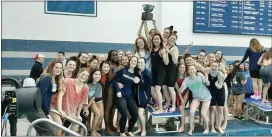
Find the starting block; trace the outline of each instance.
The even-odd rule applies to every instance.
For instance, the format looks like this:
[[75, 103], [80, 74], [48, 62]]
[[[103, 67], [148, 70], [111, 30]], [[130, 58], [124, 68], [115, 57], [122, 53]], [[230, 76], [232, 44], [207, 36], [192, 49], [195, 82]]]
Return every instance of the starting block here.
[[[246, 120], [247, 120], [251, 119], [260, 121], [266, 124], [272, 124], [270, 121], [272, 121], [271, 119], [272, 117], [272, 103], [264, 103], [260, 100], [256, 100], [251, 98], [245, 98], [244, 101], [245, 104], [246, 102], [245, 111], [246, 111], [245, 116]], [[265, 121], [262, 121], [260, 120], [261, 116], [264, 120], [265, 118]]]
[[[161, 123], [157, 123], [154, 125], [156, 125], [155, 129], [153, 127], [152, 118], [170, 118], [181, 117], [182, 115], [180, 113], [179, 108], [176, 108], [176, 111], [172, 112], [164, 112], [159, 114], [155, 114], [152, 112], [154, 112], [152, 107], [150, 106], [149, 106], [145, 109], [149, 112], [147, 113], [150, 113], [150, 117], [147, 119], [148, 123], [147, 128], [151, 129], [150, 128], [151, 128], [156, 131], [154, 132], [160, 133], [164, 133], [177, 132], [179, 128], [179, 122], [173, 122], [176, 123], [176, 130], [170, 131], [160, 131], [159, 128], [159, 124]], [[186, 108], [185, 111], [186, 113]]]

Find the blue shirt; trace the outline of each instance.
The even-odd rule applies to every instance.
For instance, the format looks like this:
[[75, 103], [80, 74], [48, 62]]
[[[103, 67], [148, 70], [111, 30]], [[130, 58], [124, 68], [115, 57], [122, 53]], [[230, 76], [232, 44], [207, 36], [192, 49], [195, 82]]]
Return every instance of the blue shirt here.
[[246, 86], [245, 84], [245, 89], [246, 93], [252, 93], [253, 89], [253, 84], [252, 80], [248, 71], [244, 71], [244, 75], [247, 79]]
[[241, 62], [241, 63], [245, 62], [248, 57], [249, 57], [249, 69], [252, 70], [260, 70], [260, 67], [257, 63], [259, 59], [264, 52], [265, 51], [261, 52], [254, 52], [249, 48], [247, 48], [243, 58]]
[[46, 115], [49, 115], [51, 103], [52, 97], [56, 92], [52, 92], [53, 86], [51, 81], [51, 77], [48, 73], [48, 75], [42, 75], [40, 78], [40, 80], [38, 84], [37, 83], [37, 87], [41, 90], [42, 100], [42, 109]]
[[[136, 77], [134, 73], [130, 73], [127, 68], [124, 68], [116, 72], [116, 74], [113, 82], [113, 86], [114, 90], [116, 93], [121, 92], [122, 96], [123, 97], [129, 99], [131, 99], [133, 96], [133, 94], [136, 88], [135, 88], [136, 86], [134, 82], [134, 78]], [[124, 84], [122, 85], [125, 86], [121, 89], [119, 88], [118, 83]]]

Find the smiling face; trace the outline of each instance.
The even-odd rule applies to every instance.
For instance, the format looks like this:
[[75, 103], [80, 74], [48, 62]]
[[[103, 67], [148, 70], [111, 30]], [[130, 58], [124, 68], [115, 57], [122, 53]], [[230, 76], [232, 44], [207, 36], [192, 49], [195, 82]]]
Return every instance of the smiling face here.
[[208, 55], [208, 60], [210, 63], [216, 61], [215, 56], [215, 55], [211, 53], [211, 54]]
[[177, 37], [175, 35], [171, 35], [168, 40], [168, 44], [171, 45], [175, 45], [176, 43]]
[[137, 57], [131, 57], [130, 62], [129, 61], [130, 68], [134, 68], [133, 69], [137, 66], [138, 61], [137, 63]]
[[244, 66], [245, 70], [249, 70], [249, 63], [245, 63]]
[[186, 70], [185, 66], [186, 65], [183, 64], [179, 65], [179, 72], [180, 74], [184, 74]]
[[140, 70], [144, 70], [145, 68], [145, 60], [143, 58], [139, 58], [138, 61], [138, 67]]
[[139, 38], [141, 39], [137, 39], [137, 45], [139, 49], [144, 49], [145, 44], [143, 39]]
[[217, 62], [213, 62], [211, 65], [211, 70], [214, 71], [218, 71], [219, 67], [219, 64]]
[[118, 54], [118, 60], [121, 61], [122, 60], [122, 56], [124, 56], [124, 52], [123, 51], [119, 51]]
[[156, 35], [153, 37], [153, 45], [157, 47], [159, 47], [161, 42], [162, 42], [160, 38], [160, 36]]
[[216, 60], [220, 61], [222, 57], [222, 52], [221, 51], [217, 51], [215, 54], [215, 56]]
[[206, 57], [205, 52], [200, 52], [198, 55], [198, 60], [202, 62], [206, 61], [205, 60], [205, 55]]
[[170, 35], [170, 30], [169, 29], [165, 29], [163, 34], [163, 38], [164, 38], [168, 39]]
[[119, 61], [118, 60], [118, 53], [115, 51], [114, 50], [111, 54], [111, 60], [115, 62]]
[[87, 63], [87, 61], [88, 55], [86, 53], [82, 53], [80, 57], [79, 58], [80, 62], [83, 64]]
[[77, 78], [82, 82], [84, 82], [88, 79], [89, 75], [89, 72], [85, 70], [86, 71], [84, 71], [80, 73], [79, 73]]
[[102, 68], [101, 70], [103, 74], [108, 74], [110, 69], [110, 68], [109, 64], [105, 63], [103, 63]]
[[129, 61], [128, 57], [127, 56], [123, 56], [122, 59], [121, 63], [123, 66], [127, 66]]
[[56, 63], [53, 68], [53, 74], [56, 76], [60, 75], [62, 72], [62, 64], [60, 63]]
[[189, 66], [188, 69], [188, 73], [191, 77], [192, 76], [196, 74], [196, 68], [193, 66]]
[[68, 63], [67, 61], [67, 65], [66, 68], [71, 72], [75, 70], [76, 68], [76, 62], [72, 60], [71, 59]]
[[99, 62], [97, 59], [95, 59], [91, 62], [90, 63], [90, 67], [94, 69], [97, 68], [98, 68]]
[[101, 72], [99, 71], [95, 71], [95, 73], [93, 73], [93, 81], [95, 82], [99, 82], [101, 78]]
[[193, 61], [192, 57], [187, 57], [185, 60], [186, 65], [193, 65]]

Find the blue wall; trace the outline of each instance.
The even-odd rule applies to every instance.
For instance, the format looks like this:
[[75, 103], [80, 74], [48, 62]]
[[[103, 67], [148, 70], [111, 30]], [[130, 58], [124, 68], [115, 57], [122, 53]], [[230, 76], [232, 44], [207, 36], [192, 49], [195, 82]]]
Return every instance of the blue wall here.
[[[124, 51], [129, 50], [134, 51], [134, 44], [124, 43], [123, 44], [119, 43], [109, 43], [87, 42], [83, 42], [61, 41], [56, 41], [34, 40], [29, 40], [7, 39], [2, 39], [2, 52], [9, 51], [33, 52], [52, 52], [57, 53], [58, 51], [71, 52], [78, 52], [85, 51], [83, 52], [102, 53], [107, 53], [108, 51], [113, 49], [118, 50], [122, 50]], [[246, 48], [244, 47], [232, 47], [222, 46], [218, 47], [212, 46], [194, 45], [189, 52], [192, 54], [198, 54], [200, 49], [205, 49], [208, 53], [213, 52], [218, 49], [222, 51], [225, 56], [243, 56]], [[32, 58], [12, 58], [2, 57], [2, 70], [30, 70], [34, 62]], [[182, 53], [188, 45], [180, 45], [178, 46], [180, 53]], [[51, 59], [50, 58], [46, 58], [44, 65], [44, 68]], [[236, 58], [239, 59], [241, 58]]]

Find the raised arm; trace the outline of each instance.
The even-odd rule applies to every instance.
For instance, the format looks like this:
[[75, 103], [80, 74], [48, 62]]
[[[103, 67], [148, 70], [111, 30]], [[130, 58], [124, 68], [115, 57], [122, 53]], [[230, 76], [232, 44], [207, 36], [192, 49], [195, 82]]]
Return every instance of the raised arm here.
[[154, 20], [152, 20], [153, 25], [155, 30], [157, 34], [161, 34], [159, 30], [156, 25], [156, 21]]
[[172, 57], [172, 61], [176, 64], [178, 63], [178, 60], [179, 52], [177, 47], [175, 47], [171, 49], [170, 52], [170, 53]]
[[164, 64], [167, 65], [169, 64], [169, 60], [168, 53], [170, 52], [165, 49], [162, 49], [159, 51], [161, 56], [163, 59]]
[[139, 37], [143, 37], [142, 34], [142, 30], [144, 25], [144, 21], [142, 21], [140, 27], [138, 31], [138, 35]]
[[193, 41], [192, 41], [185, 50], [182, 55], [183, 57], [185, 54], [189, 54], [189, 51], [193, 44]]

